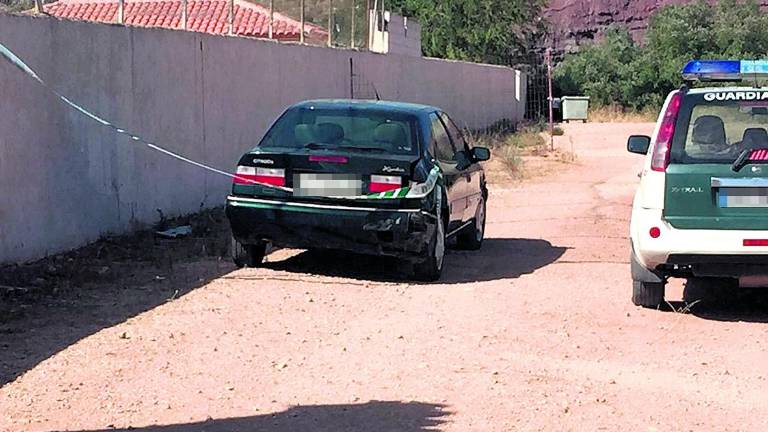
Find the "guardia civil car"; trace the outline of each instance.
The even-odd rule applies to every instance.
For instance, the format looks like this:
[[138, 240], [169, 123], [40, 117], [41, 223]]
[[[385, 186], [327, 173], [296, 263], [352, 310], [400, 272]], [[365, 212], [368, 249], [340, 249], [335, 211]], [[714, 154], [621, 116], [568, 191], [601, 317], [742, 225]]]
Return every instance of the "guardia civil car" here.
[[487, 192], [485, 176], [479, 162], [490, 159], [489, 149], [469, 146], [461, 131], [447, 114], [436, 107], [382, 101], [316, 100], [303, 102], [289, 107], [267, 132], [259, 144], [240, 159], [226, 209], [233, 235], [233, 259], [238, 266], [258, 266], [262, 261], [268, 244], [282, 247], [332, 249], [398, 257], [412, 262], [417, 279], [433, 281], [440, 277], [447, 239], [454, 236], [459, 247], [479, 250], [484, 238]]
[[656, 307], [663, 303], [666, 281], [671, 277], [689, 278], [691, 282], [726, 282], [716, 286], [768, 286], [768, 88], [754, 86], [768, 71], [768, 63], [760, 61], [691, 61], [683, 70], [684, 79], [691, 82], [738, 81], [748, 85], [739, 87], [684, 87], [668, 94], [652, 136], [631, 136], [628, 141], [628, 151], [646, 155], [639, 186], [634, 199], [630, 226], [631, 242], [631, 273], [633, 281], [633, 302], [639, 306]]

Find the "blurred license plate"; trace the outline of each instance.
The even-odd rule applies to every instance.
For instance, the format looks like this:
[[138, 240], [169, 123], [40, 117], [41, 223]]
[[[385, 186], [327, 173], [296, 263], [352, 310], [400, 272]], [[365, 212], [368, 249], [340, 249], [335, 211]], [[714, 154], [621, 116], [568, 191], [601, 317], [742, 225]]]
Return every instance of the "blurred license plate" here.
[[328, 174], [306, 173], [302, 174], [294, 175], [294, 196], [298, 196], [307, 197], [311, 196], [342, 197], [357, 196], [362, 195], [362, 182], [360, 176], [349, 174]]
[[719, 189], [718, 206], [722, 208], [741, 208], [768, 207], [768, 188], [746, 187], [731, 188], [725, 187]]

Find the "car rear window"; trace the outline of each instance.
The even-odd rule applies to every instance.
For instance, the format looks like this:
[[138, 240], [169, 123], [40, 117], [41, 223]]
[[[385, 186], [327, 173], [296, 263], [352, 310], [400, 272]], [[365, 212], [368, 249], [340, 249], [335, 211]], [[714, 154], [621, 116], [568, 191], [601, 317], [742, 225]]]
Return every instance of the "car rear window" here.
[[418, 135], [417, 118], [413, 115], [381, 110], [359, 109], [355, 108], [319, 109], [308, 107], [288, 109], [270, 129], [259, 144], [260, 148], [296, 149], [300, 148], [335, 149], [354, 151], [368, 151], [398, 154], [413, 154], [417, 153]]
[[768, 101], [760, 98], [762, 91], [728, 91], [687, 95], [684, 100], [676, 128], [671, 157], [672, 162], [681, 163], [731, 163], [746, 149], [768, 148]]

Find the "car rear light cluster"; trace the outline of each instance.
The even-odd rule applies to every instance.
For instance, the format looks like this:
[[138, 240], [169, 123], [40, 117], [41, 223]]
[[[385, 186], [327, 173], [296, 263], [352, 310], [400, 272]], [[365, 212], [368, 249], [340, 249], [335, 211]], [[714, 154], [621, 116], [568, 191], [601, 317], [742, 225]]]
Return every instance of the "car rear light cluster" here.
[[658, 132], [656, 141], [653, 148], [651, 162], [651, 169], [655, 171], [665, 172], [669, 163], [670, 151], [675, 130], [676, 123], [682, 100], [682, 94], [679, 90], [673, 93], [671, 100], [670, 99], [661, 122], [660, 128]]
[[369, 191], [372, 193], [376, 193], [385, 192], [398, 189], [402, 186], [402, 177], [398, 176], [372, 175], [370, 180], [369, 187]]
[[758, 150], [753, 150], [750, 155], [749, 160], [754, 161], [768, 161], [768, 150], [764, 149], [756, 149]]
[[259, 183], [277, 186], [285, 186], [285, 169], [238, 166], [236, 175], [233, 179], [234, 184], [246, 184], [244, 185]]

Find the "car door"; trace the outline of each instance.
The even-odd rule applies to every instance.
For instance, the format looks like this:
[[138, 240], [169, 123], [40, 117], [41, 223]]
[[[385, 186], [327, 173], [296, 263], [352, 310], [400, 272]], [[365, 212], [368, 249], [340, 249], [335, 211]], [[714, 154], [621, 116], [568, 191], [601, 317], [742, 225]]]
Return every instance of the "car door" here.
[[442, 171], [449, 203], [450, 215], [449, 225], [446, 232], [449, 232], [457, 227], [462, 222], [465, 210], [465, 202], [460, 189], [462, 184], [459, 180], [464, 181], [461, 173], [457, 168], [457, 163], [455, 159], [456, 150], [444, 125], [437, 113], [430, 113], [430, 117], [432, 137], [431, 151]]
[[[459, 173], [457, 191], [460, 198], [464, 203], [464, 211], [462, 217], [462, 221], [467, 221], [472, 219], [476, 216], [476, 212], [482, 198], [482, 191], [483, 171], [480, 165], [476, 163], [472, 163], [469, 167]], [[466, 155], [470, 155], [470, 149], [461, 131], [447, 114], [443, 112], [440, 115], [441, 120], [444, 124], [452, 141], [454, 149], [464, 151]]]

